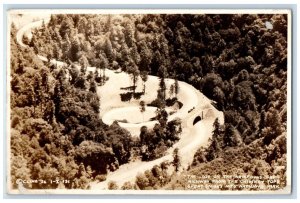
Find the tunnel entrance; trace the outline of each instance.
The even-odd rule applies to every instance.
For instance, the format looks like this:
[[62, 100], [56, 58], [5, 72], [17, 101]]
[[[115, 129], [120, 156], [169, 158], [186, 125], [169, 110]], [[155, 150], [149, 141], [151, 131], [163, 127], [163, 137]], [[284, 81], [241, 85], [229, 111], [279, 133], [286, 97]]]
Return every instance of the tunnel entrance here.
[[201, 121], [201, 117], [199, 116], [198, 116], [194, 119], [193, 124], [194, 126], [197, 122]]

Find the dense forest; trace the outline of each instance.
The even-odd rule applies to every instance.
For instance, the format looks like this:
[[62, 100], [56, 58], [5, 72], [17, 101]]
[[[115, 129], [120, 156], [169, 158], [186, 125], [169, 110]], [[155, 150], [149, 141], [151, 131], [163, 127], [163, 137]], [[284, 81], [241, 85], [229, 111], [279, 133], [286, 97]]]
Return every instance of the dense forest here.
[[[92, 180], [104, 180], [108, 171], [114, 171], [121, 165], [129, 162], [133, 154], [137, 153], [146, 161], [158, 158], [179, 139], [180, 131], [176, 130], [181, 121], [168, 122], [164, 107], [175, 98], [166, 98], [165, 78], [171, 78], [189, 83], [214, 102], [216, 108], [224, 112], [225, 124], [221, 125], [215, 120], [213, 135], [208, 147], [200, 148], [195, 155], [193, 163], [184, 173], [189, 174], [219, 174], [280, 175], [282, 188], [286, 185], [287, 93], [287, 15], [270, 14], [266, 15], [228, 15], [153, 14], [141, 15], [86, 15], [60, 14], [51, 16], [50, 22], [33, 31], [32, 39], [24, 37], [23, 41], [29, 48], [22, 48], [16, 41], [16, 29], [12, 23], [11, 30], [11, 172], [14, 185], [16, 179], [49, 179], [53, 178], [75, 180], [57, 185], [45, 184], [42, 188], [87, 188]], [[104, 69], [121, 70], [131, 75], [133, 86], [133, 97], [138, 78], [146, 82], [148, 74], [160, 77], [160, 82], [156, 100], [151, 103], [158, 108], [158, 123], [153, 129], [141, 128], [140, 140], [132, 138], [129, 132], [119, 126], [117, 122], [109, 126], [103, 123], [99, 115], [102, 95], [97, 94], [96, 88], [104, 84], [107, 79]], [[135, 185], [127, 184], [120, 189], [140, 189], [184, 187], [186, 179], [179, 174], [172, 180], [165, 171], [168, 164], [164, 163], [138, 176]], [[63, 67], [59, 68], [49, 62], [41, 61], [36, 54], [66, 62]], [[90, 75], [85, 71], [88, 66], [96, 67], [96, 74]], [[179, 91], [175, 83], [169, 91], [175, 95]], [[41, 188], [41, 184], [27, 184], [27, 188]], [[159, 181], [152, 181], [153, 177], [165, 177]], [[112, 182], [110, 188], [116, 189]]]

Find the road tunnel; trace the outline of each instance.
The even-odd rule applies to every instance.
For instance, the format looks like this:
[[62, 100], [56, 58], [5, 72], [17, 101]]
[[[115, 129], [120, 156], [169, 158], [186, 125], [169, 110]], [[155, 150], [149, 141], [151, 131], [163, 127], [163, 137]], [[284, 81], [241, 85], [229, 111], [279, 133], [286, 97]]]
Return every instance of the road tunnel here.
[[197, 122], [201, 121], [201, 116], [198, 116], [194, 119], [193, 124], [194, 126]]

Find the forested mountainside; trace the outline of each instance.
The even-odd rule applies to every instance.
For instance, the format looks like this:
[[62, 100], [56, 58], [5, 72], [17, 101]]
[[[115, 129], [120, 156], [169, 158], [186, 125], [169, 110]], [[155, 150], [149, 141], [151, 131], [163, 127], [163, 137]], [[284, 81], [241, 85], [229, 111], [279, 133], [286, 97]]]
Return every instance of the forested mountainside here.
[[[86, 188], [93, 178], [104, 178], [101, 174], [106, 174], [107, 170], [115, 170], [121, 164], [128, 162], [133, 141], [128, 131], [119, 127], [116, 123], [110, 126], [105, 125], [99, 118], [100, 99], [96, 93], [94, 81], [86, 80], [85, 76], [79, 73], [75, 68], [70, 69], [79, 74], [76, 83], [68, 80], [64, 69], [54, 69], [47, 63], [43, 63], [31, 49], [24, 49], [17, 45], [15, 39], [16, 30], [12, 26], [11, 47], [11, 110], [11, 163], [12, 181], [16, 187], [16, 178], [35, 180], [50, 180], [62, 179], [75, 181], [62, 184], [58, 187], [75, 188]], [[41, 188], [40, 182], [24, 185], [29, 188]], [[41, 186], [49, 189], [58, 185], [49, 183]]]
[[[164, 78], [171, 78], [189, 83], [213, 100], [216, 107], [224, 112], [226, 124], [221, 126], [216, 119], [213, 136], [208, 147], [199, 149], [194, 158], [194, 163], [183, 173], [188, 174], [219, 174], [280, 175], [284, 187], [286, 183], [287, 94], [287, 15], [241, 15], [237, 14], [233, 15], [148, 14], [142, 15], [92, 15], [60, 14], [51, 16], [50, 22], [35, 30], [31, 39], [24, 37], [23, 41], [31, 48], [22, 48], [16, 42], [16, 30], [12, 24], [11, 31], [11, 148], [13, 181], [18, 178], [27, 179], [49, 179], [53, 177], [76, 180], [75, 182], [60, 184], [59, 187], [74, 188], [87, 188], [90, 180], [104, 180], [107, 169], [114, 170], [120, 165], [129, 162], [134, 147], [146, 144], [132, 138], [128, 132], [116, 123], [110, 126], [104, 125], [99, 116], [101, 99], [96, 93], [96, 86], [100, 85], [108, 79], [105, 75], [105, 68], [124, 71], [132, 75], [134, 88], [137, 76], [146, 82], [148, 74], [159, 76], [161, 81], [158, 97], [155, 105], [163, 109], [166, 103]], [[162, 110], [161, 115], [162, 119], [157, 129], [149, 132], [150, 141], [170, 146], [178, 139], [176, 134], [172, 137], [166, 135], [167, 124]], [[50, 63], [41, 61], [36, 54], [66, 62], [67, 66], [59, 69]], [[175, 181], [170, 179], [167, 188], [176, 185], [184, 188], [185, 178], [179, 174]], [[89, 76], [85, 74], [87, 66], [94, 66], [97, 70], [95, 75]], [[151, 155], [158, 153], [156, 147], [149, 147]], [[137, 186], [141, 189], [150, 189], [153, 185]], [[28, 188], [37, 188], [39, 184], [30, 184]], [[50, 188], [54, 185], [46, 185], [42, 188]], [[147, 156], [149, 160], [157, 157]], [[81, 65], [80, 71], [75, 67]], [[69, 80], [68, 74], [72, 75]]]

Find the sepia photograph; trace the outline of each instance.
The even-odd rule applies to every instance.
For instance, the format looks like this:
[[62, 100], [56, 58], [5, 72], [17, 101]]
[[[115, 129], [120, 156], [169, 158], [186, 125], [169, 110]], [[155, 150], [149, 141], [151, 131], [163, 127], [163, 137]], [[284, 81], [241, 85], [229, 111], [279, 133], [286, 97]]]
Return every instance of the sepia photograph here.
[[96, 9], [92, 10], [76, 9], [44, 9], [16, 10], [8, 11], [7, 34], [7, 99], [7, 190], [9, 194], [291, 194], [291, 10], [234, 10], [134, 9]]

